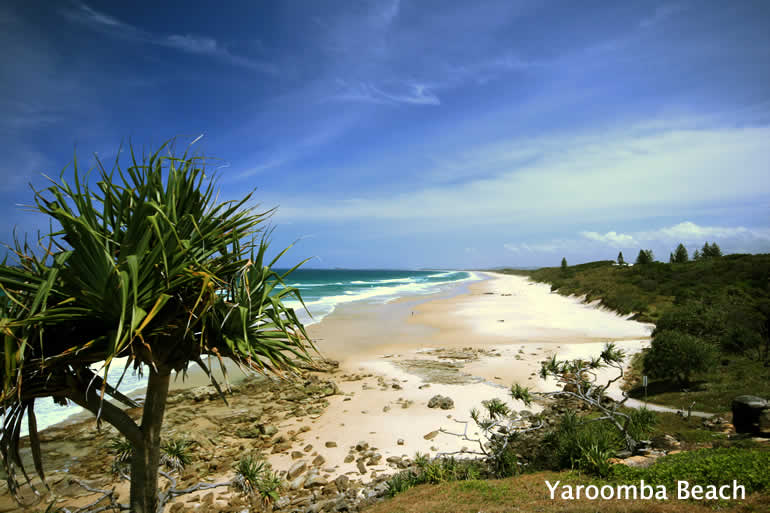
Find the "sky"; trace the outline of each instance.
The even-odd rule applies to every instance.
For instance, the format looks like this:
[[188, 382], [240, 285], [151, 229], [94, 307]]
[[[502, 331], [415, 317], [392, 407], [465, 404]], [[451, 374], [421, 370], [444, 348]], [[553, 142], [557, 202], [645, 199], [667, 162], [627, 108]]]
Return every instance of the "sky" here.
[[680, 241], [691, 250], [716, 240], [725, 253], [768, 253], [770, 248], [770, 5], [765, 1], [602, 2], [399, 0], [371, 1], [240, 1], [188, 3], [13, 0], [0, 3], [0, 242], [10, 243], [14, 235], [48, 229], [47, 219], [21, 206], [32, 203], [32, 187], [45, 188], [47, 176], [71, 176], [73, 156], [87, 169], [96, 155], [110, 163], [128, 143], [150, 151], [174, 136], [182, 149], [195, 139], [192, 150], [216, 159], [209, 169], [218, 176], [221, 199], [238, 199], [253, 188], [261, 209], [279, 207], [271, 220], [275, 249], [297, 242], [282, 262], [288, 265], [310, 256], [310, 268], [484, 268], [498, 266], [546, 266], [615, 258], [620, 250], [631, 261], [642, 247], [664, 261]]

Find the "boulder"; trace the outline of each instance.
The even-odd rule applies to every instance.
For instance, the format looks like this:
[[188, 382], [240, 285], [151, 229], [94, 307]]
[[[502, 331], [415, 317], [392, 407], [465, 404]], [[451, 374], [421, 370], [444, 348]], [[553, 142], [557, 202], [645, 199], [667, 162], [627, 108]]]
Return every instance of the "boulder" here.
[[746, 395], [742, 395], [734, 398], [732, 402], [733, 424], [737, 433], [745, 433], [758, 434], [760, 430], [759, 424], [762, 413], [768, 406], [767, 400], [756, 396]]
[[428, 408], [440, 408], [445, 410], [454, 408], [454, 401], [450, 398], [446, 396], [438, 395], [434, 395], [428, 403]]
[[301, 474], [306, 470], [308, 466], [306, 460], [300, 460], [293, 464], [289, 469], [287, 473], [287, 479], [292, 480]]

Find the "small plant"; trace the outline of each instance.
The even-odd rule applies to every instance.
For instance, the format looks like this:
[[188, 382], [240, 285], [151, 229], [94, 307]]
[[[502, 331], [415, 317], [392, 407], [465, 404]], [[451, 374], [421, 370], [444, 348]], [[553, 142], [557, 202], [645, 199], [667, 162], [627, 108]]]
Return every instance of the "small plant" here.
[[173, 438], [162, 443], [161, 448], [161, 465], [165, 466], [171, 470], [180, 472], [192, 461], [192, 447], [195, 442], [182, 438]]
[[256, 458], [251, 455], [247, 455], [239, 461], [235, 468], [236, 475], [233, 481], [233, 486], [243, 494], [254, 497], [258, 496], [262, 501], [266, 505], [278, 500], [282, 483], [280, 478], [270, 469], [268, 464], [263, 460]]
[[112, 466], [112, 473], [118, 475], [122, 473], [126, 473], [133, 457], [134, 451], [133, 447], [129, 441], [121, 437], [113, 437], [107, 444], [108, 450], [114, 453], [115, 457]]

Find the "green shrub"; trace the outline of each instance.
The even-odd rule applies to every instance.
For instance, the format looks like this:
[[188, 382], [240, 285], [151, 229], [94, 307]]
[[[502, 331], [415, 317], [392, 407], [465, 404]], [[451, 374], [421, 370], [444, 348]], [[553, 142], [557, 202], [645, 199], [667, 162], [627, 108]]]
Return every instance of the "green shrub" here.
[[533, 467], [540, 469], [560, 470], [565, 469], [577, 469], [600, 475], [606, 475], [605, 465], [608, 459], [623, 447], [623, 441], [616, 427], [607, 421], [585, 421], [577, 416], [575, 412], [568, 411], [563, 416], [555, 429], [546, 434], [534, 458]]
[[235, 468], [236, 474], [232, 485], [238, 490], [246, 495], [259, 497], [265, 505], [278, 500], [282, 482], [280, 478], [271, 470], [266, 462], [250, 455], [247, 455], [238, 462]]
[[747, 493], [770, 490], [770, 452], [748, 449], [726, 448], [728, 449], [705, 449], [666, 456], [659, 459], [652, 466], [645, 468], [634, 468], [623, 465], [613, 465], [609, 475], [615, 480], [637, 485], [641, 479], [653, 486], [662, 485], [670, 489], [675, 488], [677, 481], [687, 481], [691, 483], [706, 484], [719, 486], [732, 484], [733, 480], [744, 486]]
[[658, 421], [656, 414], [651, 410], [645, 407], [638, 408], [629, 412], [630, 419], [628, 429], [628, 434], [636, 440], [641, 440], [649, 437]]
[[717, 353], [713, 345], [689, 334], [673, 330], [657, 332], [651, 343], [650, 349], [644, 356], [644, 372], [654, 378], [665, 378], [674, 377], [680, 386], [684, 387], [688, 385], [693, 374], [706, 371], [715, 365]]
[[165, 466], [171, 470], [179, 472], [183, 470], [192, 460], [192, 447], [195, 442], [182, 438], [172, 438], [163, 442], [161, 446], [161, 465]]

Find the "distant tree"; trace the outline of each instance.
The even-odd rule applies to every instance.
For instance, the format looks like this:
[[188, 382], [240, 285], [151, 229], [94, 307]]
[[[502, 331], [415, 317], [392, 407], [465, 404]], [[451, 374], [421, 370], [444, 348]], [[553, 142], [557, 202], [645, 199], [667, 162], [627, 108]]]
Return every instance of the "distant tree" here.
[[649, 350], [645, 355], [643, 363], [645, 373], [654, 378], [668, 378], [673, 377], [681, 387], [689, 386], [693, 374], [705, 371], [712, 367], [716, 360], [717, 352], [714, 346], [692, 335], [673, 330], [666, 330], [658, 333], [653, 339]]
[[652, 250], [640, 250], [635, 263], [638, 265], [641, 264], [647, 264], [652, 263], [654, 258]]
[[683, 263], [688, 262], [689, 258], [687, 250], [681, 242], [677, 247], [673, 256], [674, 263]]
[[561, 262], [561, 268], [562, 270], [566, 270], [568, 266], [567, 262], [565, 257], [564, 256]]
[[620, 266], [626, 265], [622, 252], [622, 251], [618, 253], [617, 261], [618, 265], [622, 265]]
[[706, 258], [721, 257], [722, 253], [721, 249], [716, 243], [710, 244], [706, 242], [703, 247], [701, 253], [702, 258]]
[[674, 253], [670, 253], [669, 262], [671, 264], [675, 263]]
[[701, 254], [699, 250], [697, 249], [696, 249], [693, 254], [693, 260], [696, 261], [700, 260], [701, 258]]

